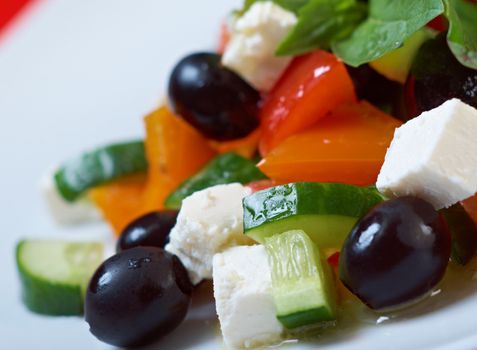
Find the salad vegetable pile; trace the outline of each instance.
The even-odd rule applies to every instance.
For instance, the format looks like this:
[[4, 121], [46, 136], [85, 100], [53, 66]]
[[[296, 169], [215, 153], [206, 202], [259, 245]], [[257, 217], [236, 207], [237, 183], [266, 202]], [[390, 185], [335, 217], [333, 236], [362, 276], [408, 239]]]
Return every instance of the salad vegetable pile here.
[[63, 224], [103, 218], [109, 223], [117, 239], [116, 254], [104, 260], [102, 242], [84, 242], [23, 240], [17, 244], [17, 261], [25, 305], [34, 312], [51, 315], [83, 315], [93, 335], [107, 343], [127, 348], [149, 344], [172, 332], [187, 316], [193, 291], [203, 280], [212, 280], [214, 300], [223, 340], [229, 349], [275, 345], [286, 339], [301, 339], [339, 329], [354, 306], [361, 306], [378, 315], [415, 307], [431, 296], [454, 267], [472, 263], [477, 247], [477, 3], [466, 0], [265, 0], [246, 0], [242, 8], [232, 12], [224, 22], [218, 52], [196, 52], [181, 58], [170, 74], [167, 102], [145, 117], [145, 139], [105, 145], [64, 162], [43, 181], [44, 195], [53, 217]]

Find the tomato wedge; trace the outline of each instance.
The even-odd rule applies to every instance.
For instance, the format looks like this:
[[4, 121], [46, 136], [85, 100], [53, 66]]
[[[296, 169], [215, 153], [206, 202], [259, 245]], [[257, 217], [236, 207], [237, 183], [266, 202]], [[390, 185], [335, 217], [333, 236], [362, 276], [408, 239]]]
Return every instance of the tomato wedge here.
[[266, 174], [269, 178], [279, 182], [315, 181], [326, 182], [338, 182], [357, 185], [370, 185], [375, 183], [384, 159], [387, 148], [392, 140], [395, 128], [401, 125], [400, 121], [386, 114], [365, 101], [358, 103], [338, 107], [334, 112], [317, 123], [313, 128], [290, 137], [266, 156], [258, 165], [261, 171]]
[[294, 59], [281, 78], [266, 98], [260, 113], [262, 134], [259, 149], [263, 157], [288, 137], [313, 125], [321, 118], [332, 111], [340, 104], [357, 101], [352, 81], [348, 74], [344, 64], [332, 54], [320, 50]]

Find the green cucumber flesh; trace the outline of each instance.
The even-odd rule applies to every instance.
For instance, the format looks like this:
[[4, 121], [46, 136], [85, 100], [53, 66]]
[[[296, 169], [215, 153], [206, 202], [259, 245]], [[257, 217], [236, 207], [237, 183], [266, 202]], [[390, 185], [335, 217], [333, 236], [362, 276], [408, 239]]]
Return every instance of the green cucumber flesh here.
[[88, 282], [96, 269], [100, 265], [103, 255], [103, 245], [98, 242], [69, 242], [53, 240], [25, 240], [18, 243], [16, 250], [16, 260], [22, 287], [22, 298], [26, 306], [33, 312], [50, 315], [81, 315], [83, 311], [83, 302]]
[[264, 243], [265, 238], [290, 230], [297, 229], [304, 230], [320, 248], [340, 248], [345, 239], [357, 221], [373, 207], [384, 200], [381, 194], [373, 187], [361, 187], [343, 184], [331, 183], [304, 182], [278, 186], [254, 193], [243, 200], [244, 216], [244, 233], [260, 243]]
[[316, 242], [325, 248], [330, 248], [339, 247], [358, 220], [358, 218], [335, 215], [314, 215], [308, 214], [306, 215], [295, 215], [279, 221], [273, 221], [265, 225], [259, 230], [253, 230], [245, 233], [250, 237], [258, 242], [262, 242], [264, 238], [272, 236], [275, 234], [296, 229], [300, 229], [306, 232], [311, 232], [310, 237]]
[[267, 178], [256, 166], [254, 162], [234, 153], [230, 152], [218, 156], [208, 163], [204, 168], [181, 184], [177, 189], [166, 198], [165, 202], [165, 206], [170, 209], [179, 209], [183, 199], [196, 192], [215, 185], [234, 183], [238, 182], [243, 184], [258, 180], [262, 180]]
[[324, 256], [303, 230], [293, 230], [277, 235], [265, 239], [265, 246], [268, 254], [272, 280], [272, 292], [277, 312], [277, 318], [288, 330], [323, 322], [336, 321], [336, 294], [333, 275]]
[[87, 152], [76, 158], [70, 160], [61, 165], [54, 175], [55, 183], [59, 192], [65, 200], [72, 202], [78, 199], [84, 192], [93, 187], [123, 176], [146, 171], [147, 165], [143, 141], [133, 141], [121, 143], [113, 144]]
[[443, 209], [441, 211], [450, 229], [452, 239], [451, 258], [452, 261], [460, 265], [466, 265], [476, 253], [477, 249], [477, 229], [475, 224], [460, 203], [449, 208]]

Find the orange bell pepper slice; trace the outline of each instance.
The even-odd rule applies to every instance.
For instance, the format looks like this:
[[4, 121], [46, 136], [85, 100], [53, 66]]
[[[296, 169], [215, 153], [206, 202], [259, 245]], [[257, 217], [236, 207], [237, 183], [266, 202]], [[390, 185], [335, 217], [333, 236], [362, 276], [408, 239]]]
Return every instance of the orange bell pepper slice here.
[[259, 169], [272, 179], [279, 182], [313, 181], [326, 182], [337, 182], [358, 185], [370, 185], [375, 183], [384, 159], [387, 148], [392, 140], [395, 128], [401, 125], [400, 121], [388, 115], [364, 101], [360, 103], [341, 106], [330, 115], [324, 118], [309, 130], [295, 135], [287, 139], [265, 157], [258, 165]]
[[124, 177], [114, 181], [94, 188], [89, 191], [89, 196], [102, 213], [104, 219], [109, 222], [116, 234], [119, 235], [124, 228], [133, 220], [144, 213], [141, 208], [144, 188], [146, 183], [146, 174], [138, 174]]
[[338, 106], [345, 103], [356, 102], [356, 97], [352, 81], [346, 70], [345, 65], [332, 54], [319, 50], [312, 53], [294, 59], [270, 93], [266, 98], [260, 113], [262, 134], [259, 147], [262, 156], [266, 155], [288, 137], [296, 133], [307, 129]]
[[93, 189], [89, 192], [90, 197], [113, 228], [115, 233], [119, 234], [130, 222], [141, 215], [154, 210], [164, 209], [164, 200], [178, 185], [201, 169], [216, 153], [209, 145], [208, 141], [199, 133], [180, 118], [175, 115], [164, 106], [145, 117], [146, 131], [146, 154], [148, 161], [148, 173], [128, 176], [100, 186]]
[[251, 159], [256, 153], [260, 136], [260, 129], [257, 129], [247, 136], [243, 138], [236, 140], [221, 142], [214, 141], [210, 141], [211, 147], [216, 151], [221, 154], [230, 152], [234, 152], [246, 158]]
[[144, 195], [143, 207], [145, 211], [159, 210], [164, 208], [164, 199], [185, 180], [202, 168], [216, 153], [209, 145], [208, 140], [181, 118], [177, 116], [165, 107], [161, 107], [145, 117], [146, 133], [146, 154], [148, 161], [148, 181]]

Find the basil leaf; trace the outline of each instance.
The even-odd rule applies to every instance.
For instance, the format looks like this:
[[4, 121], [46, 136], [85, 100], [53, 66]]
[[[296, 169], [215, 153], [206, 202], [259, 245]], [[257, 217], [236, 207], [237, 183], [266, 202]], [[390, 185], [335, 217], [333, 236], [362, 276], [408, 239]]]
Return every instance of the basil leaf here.
[[241, 15], [247, 11], [254, 3], [261, 1], [271, 1], [287, 10], [297, 13], [301, 7], [302, 7], [307, 4], [309, 0], [245, 0], [242, 9], [237, 12]]
[[477, 5], [464, 0], [445, 0], [446, 10], [446, 15], [449, 21], [449, 29], [447, 37], [448, 44], [455, 57], [464, 65], [473, 69], [477, 69]]
[[332, 48], [335, 54], [348, 64], [355, 67], [376, 59], [391, 51], [400, 47], [407, 38], [431, 20], [444, 12], [444, 6], [441, 0], [370, 0], [368, 19], [361, 24], [353, 33], [350, 37], [342, 41], [332, 42]]
[[366, 5], [355, 0], [311, 0], [299, 10], [298, 22], [294, 28], [281, 43], [276, 52], [277, 55], [295, 55], [304, 53], [316, 48], [328, 49], [332, 40], [337, 40], [348, 37], [355, 28], [366, 16]]
[[307, 4], [309, 0], [274, 0], [274, 3], [290, 11], [297, 13], [301, 8]]

